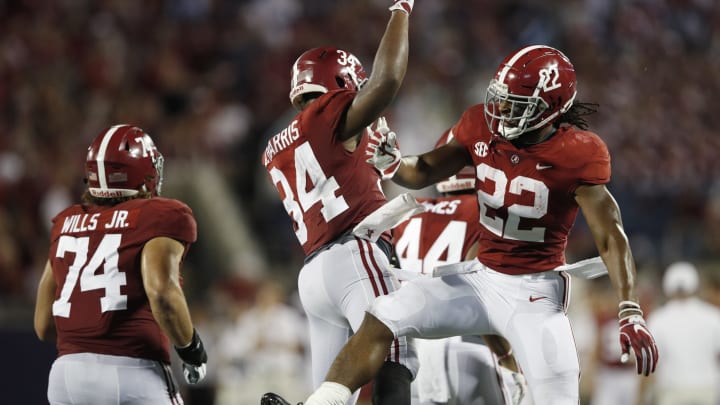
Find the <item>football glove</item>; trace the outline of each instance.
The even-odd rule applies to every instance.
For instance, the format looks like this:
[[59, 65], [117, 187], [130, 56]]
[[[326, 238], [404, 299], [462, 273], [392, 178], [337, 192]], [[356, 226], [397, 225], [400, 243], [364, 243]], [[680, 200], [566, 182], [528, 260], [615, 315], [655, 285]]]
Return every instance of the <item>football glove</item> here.
[[412, 12], [412, 10], [414, 4], [414, 0], [394, 0], [394, 4], [388, 8], [392, 11], [396, 10], [405, 11], [408, 15]]
[[527, 383], [525, 378], [523, 374], [516, 372], [512, 372], [512, 377], [515, 384], [515, 389], [512, 393], [512, 405], [519, 405], [522, 401], [526, 394], [527, 390]]
[[402, 157], [396, 135], [396, 134], [388, 128], [385, 117], [380, 117], [377, 121], [375, 130], [372, 130], [367, 143], [366, 152], [367, 162], [375, 167], [380, 174], [383, 180], [391, 179], [399, 169]]
[[639, 304], [629, 301], [623, 301], [620, 305], [619, 317], [620, 335], [620, 344], [622, 349], [621, 362], [625, 363], [629, 360], [631, 347], [635, 354], [637, 373], [646, 376], [654, 372], [658, 361], [658, 350], [656, 344], [652, 335], [648, 329], [641, 310]]
[[187, 347], [174, 347], [178, 355], [183, 362], [183, 372], [185, 380], [189, 384], [196, 384], [203, 380], [206, 374], [206, 365], [208, 358], [204, 345], [197, 332], [194, 328], [191, 342]]

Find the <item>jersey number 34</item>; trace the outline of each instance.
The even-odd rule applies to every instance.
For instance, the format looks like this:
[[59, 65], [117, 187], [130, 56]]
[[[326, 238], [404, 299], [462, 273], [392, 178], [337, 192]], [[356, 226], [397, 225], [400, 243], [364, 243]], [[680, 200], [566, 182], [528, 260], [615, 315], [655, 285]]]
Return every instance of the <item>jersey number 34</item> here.
[[[270, 170], [270, 175], [280, 194], [284, 195], [283, 204], [286, 210], [296, 225], [295, 232], [300, 244], [305, 244], [308, 238], [307, 229], [304, 220], [304, 214], [318, 202], [323, 206], [320, 211], [325, 221], [328, 222], [349, 208], [344, 198], [335, 194], [339, 187], [334, 177], [328, 177], [323, 171], [308, 142], [304, 142], [294, 150], [295, 172], [295, 187], [293, 188], [284, 173], [274, 166]], [[313, 186], [308, 189], [307, 179]]]

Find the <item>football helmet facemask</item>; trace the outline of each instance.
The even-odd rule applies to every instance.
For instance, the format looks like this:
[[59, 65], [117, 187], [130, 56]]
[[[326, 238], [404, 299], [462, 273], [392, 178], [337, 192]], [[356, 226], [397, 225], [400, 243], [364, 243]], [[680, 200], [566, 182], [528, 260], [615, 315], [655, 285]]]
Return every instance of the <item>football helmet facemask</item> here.
[[304, 52], [293, 64], [291, 75], [291, 90], [289, 96], [291, 102], [295, 108], [300, 109], [301, 95], [308, 93], [325, 93], [329, 91], [344, 88], [358, 91], [368, 79], [362, 65], [357, 57], [346, 51], [332, 47], [319, 47]]
[[99, 198], [115, 198], [130, 197], [141, 191], [147, 191], [153, 196], [160, 196], [163, 177], [163, 157], [156, 147], [151, 137], [140, 128], [129, 125], [116, 125], [102, 131], [94, 140], [88, 149], [85, 166], [85, 173], [90, 195]]
[[485, 115], [488, 126], [492, 132], [509, 140], [515, 139], [522, 134], [541, 128], [551, 123], [572, 107], [576, 94], [577, 81], [573, 65], [563, 53], [551, 47], [540, 45], [535, 45], [522, 48], [512, 53], [502, 61], [487, 89], [485, 103]]
[[[476, 180], [475, 169], [471, 166], [465, 166], [457, 173], [449, 178], [436, 183], [436, 190], [440, 193], [447, 193], [465, 190], [474, 189]], [[449, 129], [444, 132], [437, 142], [435, 146], [436, 149], [450, 142], [454, 137]]]

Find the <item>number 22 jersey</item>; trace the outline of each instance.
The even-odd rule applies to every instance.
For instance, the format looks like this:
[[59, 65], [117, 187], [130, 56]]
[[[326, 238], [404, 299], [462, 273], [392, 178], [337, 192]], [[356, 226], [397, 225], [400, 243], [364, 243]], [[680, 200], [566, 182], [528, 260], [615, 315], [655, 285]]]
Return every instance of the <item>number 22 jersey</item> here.
[[606, 145], [596, 134], [570, 126], [561, 126], [548, 140], [523, 148], [517, 148], [509, 141], [491, 134], [485, 120], [483, 103], [468, 108], [452, 129], [452, 134], [468, 151], [472, 158], [476, 173], [476, 184], [482, 229], [480, 237], [478, 256], [479, 261], [494, 270], [509, 274], [527, 274], [551, 270], [565, 263], [565, 249], [569, 233], [576, 219], [579, 208], [574, 195], [577, 186], [605, 184], [610, 181], [610, 158]]

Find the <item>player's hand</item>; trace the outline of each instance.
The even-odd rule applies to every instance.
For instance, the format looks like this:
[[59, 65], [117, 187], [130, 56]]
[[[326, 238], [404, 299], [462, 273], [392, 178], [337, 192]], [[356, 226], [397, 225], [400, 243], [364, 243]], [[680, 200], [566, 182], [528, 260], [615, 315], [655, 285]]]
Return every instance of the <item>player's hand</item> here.
[[513, 405], [519, 405], [525, 396], [527, 391], [527, 383], [525, 378], [523, 374], [518, 372], [512, 372], [513, 380], [516, 386], [512, 394], [512, 401]]
[[392, 11], [397, 10], [398, 10], [406, 12], [409, 15], [412, 11], [414, 3], [414, 0], [394, 0], [394, 4], [388, 8]]
[[[639, 306], [635, 303], [631, 303], [632, 305], [623, 308], [621, 303], [619, 326], [620, 324], [620, 342], [622, 350], [621, 362], [626, 363], [629, 359], [631, 347], [636, 357], [637, 373], [646, 376], [654, 372], [658, 361], [658, 350], [655, 341], [647, 327]], [[626, 316], [622, 316], [623, 314], [635, 310], [635, 312]]]
[[178, 355], [183, 362], [183, 372], [185, 379], [188, 384], [197, 384], [205, 378], [206, 374], [206, 365], [208, 358], [204, 345], [196, 330], [194, 330], [192, 340], [188, 346], [180, 348], [176, 346], [175, 349]]
[[391, 179], [400, 167], [402, 157], [396, 135], [393, 131], [390, 130], [384, 117], [380, 117], [377, 121], [376, 126], [369, 138], [366, 149], [367, 162], [375, 167], [381, 175], [383, 180]]

